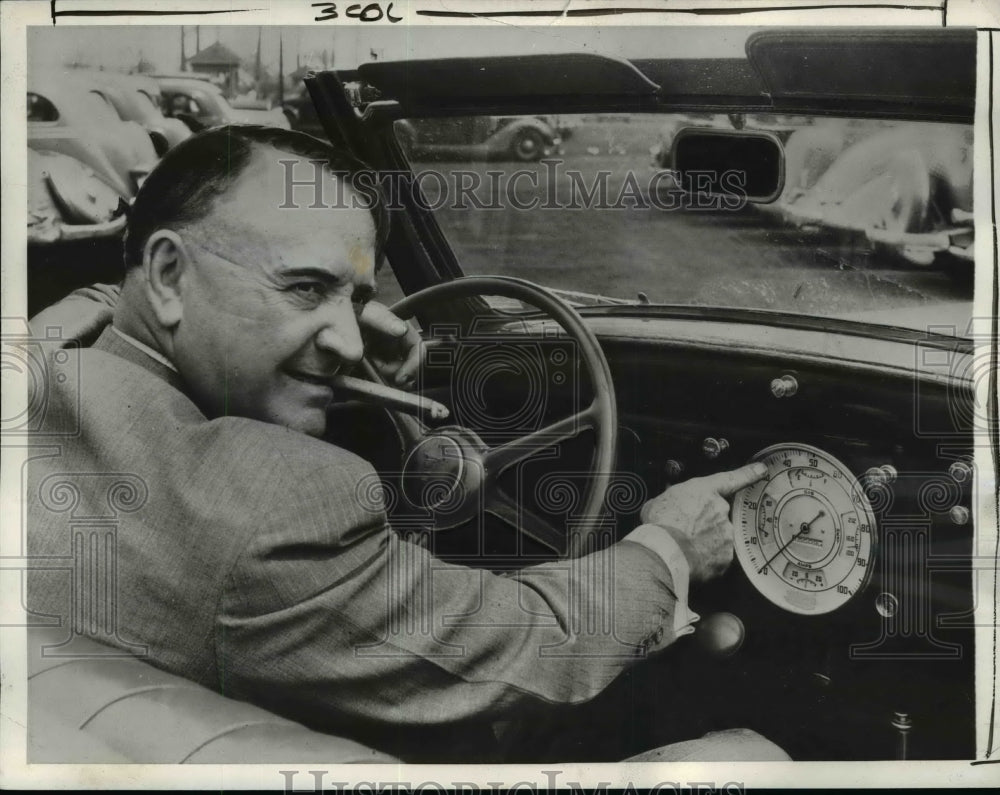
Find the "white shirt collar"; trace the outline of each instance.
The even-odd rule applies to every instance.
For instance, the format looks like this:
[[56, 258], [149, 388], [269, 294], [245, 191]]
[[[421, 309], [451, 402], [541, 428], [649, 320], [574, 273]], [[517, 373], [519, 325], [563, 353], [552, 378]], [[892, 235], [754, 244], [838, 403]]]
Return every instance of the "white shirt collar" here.
[[157, 351], [131, 336], [123, 332], [114, 326], [111, 326], [111, 330], [126, 342], [175, 372], [178, 372], [176, 367], [167, 358]]

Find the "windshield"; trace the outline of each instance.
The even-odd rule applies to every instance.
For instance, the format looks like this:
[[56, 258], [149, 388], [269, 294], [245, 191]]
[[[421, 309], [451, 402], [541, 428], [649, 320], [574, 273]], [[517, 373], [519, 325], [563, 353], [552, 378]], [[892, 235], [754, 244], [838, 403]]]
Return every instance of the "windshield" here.
[[[763, 114], [614, 114], [408, 119], [395, 123], [396, 135], [413, 166], [426, 204], [432, 208], [465, 274], [510, 274], [550, 286], [577, 304], [646, 303], [740, 308], [839, 318], [926, 330], [929, 325], [952, 326], [964, 334], [972, 310], [972, 127], [964, 125]], [[767, 130], [777, 135], [785, 150], [785, 185], [780, 197], [771, 204], [751, 204], [734, 188], [731, 196], [699, 197], [681, 193], [671, 174], [671, 145], [679, 130], [688, 127]]]

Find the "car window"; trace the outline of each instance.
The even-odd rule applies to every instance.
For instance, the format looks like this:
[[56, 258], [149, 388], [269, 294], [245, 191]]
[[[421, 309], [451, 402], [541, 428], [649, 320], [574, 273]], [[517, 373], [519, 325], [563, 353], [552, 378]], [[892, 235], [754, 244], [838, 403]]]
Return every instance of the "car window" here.
[[[395, 122], [395, 134], [414, 167], [422, 192], [467, 274], [506, 274], [530, 279], [558, 290], [580, 303], [642, 302], [772, 310], [926, 329], [929, 323], [960, 323], [972, 313], [972, 126], [766, 114], [615, 114], [411, 119]], [[748, 204], [735, 184], [731, 195], [697, 199], [681, 192], [671, 174], [671, 143], [684, 127], [763, 129], [775, 134], [785, 147], [786, 180], [780, 199], [770, 204]]]
[[201, 112], [201, 108], [198, 102], [191, 96], [184, 94], [174, 94], [169, 101], [170, 112], [173, 114], [185, 114], [196, 115]]
[[46, 98], [38, 94], [31, 92], [27, 92], [27, 122], [53, 122], [59, 120], [59, 114], [53, 103]]

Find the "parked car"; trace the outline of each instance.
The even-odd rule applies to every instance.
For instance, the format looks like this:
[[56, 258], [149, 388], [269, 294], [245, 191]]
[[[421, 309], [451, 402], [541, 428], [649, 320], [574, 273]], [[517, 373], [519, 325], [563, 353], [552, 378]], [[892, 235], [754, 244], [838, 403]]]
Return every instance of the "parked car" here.
[[29, 148], [27, 163], [27, 254], [28, 312], [33, 314], [77, 288], [97, 282], [115, 283], [121, 278], [121, 247], [126, 218], [123, 209], [125, 197], [89, 167], [68, 155], [50, 151], [36, 151]]
[[433, 119], [410, 119], [400, 123], [398, 133], [400, 143], [414, 159], [513, 160], [523, 162], [533, 162], [558, 153], [561, 139], [547, 121], [537, 117], [490, 116], [480, 117], [451, 118], [441, 121]]
[[163, 111], [169, 117], [181, 120], [193, 131], [222, 124], [240, 123], [259, 124], [288, 128], [288, 123], [280, 109], [263, 109], [258, 106], [235, 109], [225, 97], [220, 89], [209, 81], [185, 77], [181, 78], [161, 77], [158, 81], [162, 93]]
[[89, 71], [81, 74], [97, 83], [96, 91], [112, 105], [122, 120], [136, 122], [142, 125], [149, 135], [158, 155], [162, 155], [170, 148], [190, 136], [191, 132], [180, 120], [165, 118], [161, 108], [162, 100], [159, 85], [154, 79], [143, 75], [126, 75], [121, 73], [102, 71]]
[[[700, 630], [635, 666], [590, 703], [550, 709], [498, 709], [505, 752], [514, 759], [612, 761], [634, 750], [739, 725], [758, 730], [800, 761], [936, 760], [956, 763], [950, 784], [989, 768], [966, 763], [996, 753], [991, 700], [997, 629], [986, 569], [995, 576], [996, 528], [977, 518], [974, 495], [995, 492], [985, 445], [997, 419], [978, 399], [990, 367], [980, 348], [997, 341], [972, 323], [972, 290], [929, 270], [900, 269], [880, 251], [824, 242], [760, 216], [741, 194], [673, 190], [665, 196], [635, 157], [664, 128], [693, 126], [676, 113], [782, 113], [820, 121], [878, 120], [887, 140], [830, 159], [830, 191], [842, 180], [848, 197], [866, 186], [845, 168], [884, 164], [875, 181], [897, 172], [888, 150], [964, 175], [957, 141], [967, 145], [975, 110], [976, 33], [952, 29], [769, 29], [743, 33], [708, 25], [698, 30], [708, 45], [689, 63], [673, 54], [689, 32], [665, 27], [647, 41], [647, 57], [631, 63], [589, 52], [470, 58], [382, 61], [361, 65], [359, 76], [381, 96], [357, 114], [337, 73], [315, 75], [316, 117], [329, 135], [382, 172], [413, 176], [425, 151], [467, 160], [494, 155], [531, 161], [549, 145], [537, 116], [591, 114], [574, 136], [617, 142], [592, 154], [570, 153], [555, 164], [470, 165], [437, 171], [450, 201], [428, 202], [422, 180], [395, 194], [400, 220], [390, 232], [379, 293], [404, 292], [395, 312], [416, 319], [432, 346], [418, 388], [451, 409], [450, 425], [431, 429], [355, 405], [336, 406], [330, 441], [357, 451], [379, 467], [378, 490], [399, 533], [412, 529], [438, 557], [497, 572], [555, 559], [572, 566], [587, 550], [617, 541], [640, 523], [640, 506], [667, 485], [761, 461], [769, 475], [732, 496], [736, 559], [724, 577], [690, 592]], [[123, 672], [109, 666], [51, 668], [34, 684], [40, 704], [59, 705], [101, 676], [90, 711], [148, 693], [135, 664]], [[65, 737], [82, 735], [136, 761], [164, 761], [161, 722], [150, 724], [139, 709], [127, 725], [66, 719]], [[186, 761], [249, 717], [233, 702], [204, 709], [191, 693], [163, 707], [178, 727], [211, 724], [175, 755]], [[245, 736], [212, 753], [212, 761], [259, 761], [264, 741]], [[427, 629], [450, 655], [457, 632], [479, 620], [473, 611]], [[431, 436], [454, 454], [447, 470], [423, 470], [446, 456], [412, 453]], [[384, 753], [407, 726], [366, 732], [363, 743]], [[910, 137], [913, 120], [943, 125], [932, 142]], [[434, 478], [447, 478], [448, 501], [420, 499]], [[744, 57], [711, 57], [730, 50], [734, 35], [745, 38]], [[513, 149], [520, 130], [540, 135], [528, 149]], [[464, 763], [448, 746], [434, 746], [435, 758]], [[713, 129], [736, 146], [747, 131]], [[264, 692], [259, 699], [280, 712], [283, 700]], [[986, 165], [975, 179], [996, 180]], [[568, 626], [566, 633], [604, 629]]]
[[286, 129], [292, 128], [289, 121], [281, 108], [274, 106], [267, 99], [253, 99], [238, 97], [231, 100], [230, 105], [233, 111], [234, 118], [238, 118], [241, 123], [258, 124]]
[[[796, 132], [788, 142], [789, 158], [799, 167], [791, 172], [780, 207], [786, 219], [802, 227], [853, 231], [865, 235], [871, 243], [891, 249], [912, 265], [947, 267], [958, 277], [971, 280], [973, 263], [973, 138], [971, 125], [916, 122], [889, 128], [876, 129], [861, 137], [834, 130], [821, 138], [816, 130]], [[802, 167], [810, 160], [812, 168]]]
[[122, 121], [110, 103], [102, 96], [93, 82], [67, 71], [33, 71], [27, 79], [27, 131], [29, 148], [41, 151], [54, 151], [69, 155], [92, 169], [124, 197], [133, 196], [138, 184], [156, 162], [157, 156], [152, 142], [144, 129], [135, 121]]

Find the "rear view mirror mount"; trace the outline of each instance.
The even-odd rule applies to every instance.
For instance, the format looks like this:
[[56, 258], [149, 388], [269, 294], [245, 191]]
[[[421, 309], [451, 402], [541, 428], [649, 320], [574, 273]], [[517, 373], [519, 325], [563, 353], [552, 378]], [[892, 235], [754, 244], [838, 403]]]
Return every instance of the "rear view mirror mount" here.
[[783, 147], [777, 136], [767, 131], [722, 130], [694, 127], [679, 130], [673, 141], [671, 157], [672, 167], [679, 186], [687, 193], [703, 196], [723, 196], [744, 203], [772, 203], [782, 194], [785, 176]]

